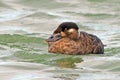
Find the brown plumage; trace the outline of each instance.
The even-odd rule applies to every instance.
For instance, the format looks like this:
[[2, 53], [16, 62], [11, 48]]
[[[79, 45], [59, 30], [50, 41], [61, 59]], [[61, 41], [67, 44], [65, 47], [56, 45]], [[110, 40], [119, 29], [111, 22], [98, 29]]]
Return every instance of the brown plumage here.
[[[76, 24], [72, 22], [65, 22], [61, 24], [60, 25], [53, 33], [52, 37], [48, 38], [47, 40], [49, 47], [48, 51], [54, 53], [70, 54], [103, 54], [104, 52], [104, 46], [100, 39], [96, 36], [92, 34], [88, 34], [88, 33], [80, 31], [82, 32], [80, 32], [79, 33], [78, 28]], [[71, 25], [73, 26], [70, 26]]]
[[51, 43], [51, 45], [49, 47], [48, 51], [53, 53], [57, 53], [68, 54], [75, 54], [79, 52], [77, 52], [79, 48], [78, 46], [77, 46], [75, 41], [71, 40], [72, 39], [65, 37], [67, 38], [63, 38], [55, 42]]

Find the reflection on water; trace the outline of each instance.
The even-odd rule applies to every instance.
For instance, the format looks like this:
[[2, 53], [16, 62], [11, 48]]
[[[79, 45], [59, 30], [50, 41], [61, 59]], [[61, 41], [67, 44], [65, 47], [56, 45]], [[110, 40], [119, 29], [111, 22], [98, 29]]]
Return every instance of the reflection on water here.
[[[120, 78], [120, 63], [119, 65], [120, 57], [120, 43], [119, 45], [120, 39], [120, 1], [118, 0], [74, 0], [72, 1], [62, 0], [10, 0], [0, 0], [0, 76], [2, 80], [44, 80], [99, 80], [119, 80]], [[71, 21], [75, 22], [79, 25], [80, 31], [84, 31], [97, 35], [103, 42], [103, 43], [108, 46], [105, 46], [105, 54], [101, 55], [79, 55], [75, 56], [71, 55], [64, 55], [48, 53], [47, 50], [47, 45], [44, 41], [44, 39], [48, 37], [56, 28], [62, 21]], [[11, 34], [9, 35], [3, 35], [5, 34]], [[64, 67], [69, 67], [69, 68], [62, 68]], [[75, 68], [70, 68], [70, 67], [71, 66]], [[20, 34], [18, 35], [13, 35], [15, 34]]]

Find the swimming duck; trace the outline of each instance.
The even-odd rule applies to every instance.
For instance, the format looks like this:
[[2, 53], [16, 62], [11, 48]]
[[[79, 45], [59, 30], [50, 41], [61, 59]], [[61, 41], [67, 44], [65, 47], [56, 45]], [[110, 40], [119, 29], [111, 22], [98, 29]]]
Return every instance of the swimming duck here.
[[54, 53], [72, 54], [103, 54], [104, 52], [104, 46], [101, 40], [96, 36], [92, 34], [91, 34], [81, 31], [79, 33], [78, 29], [79, 31], [78, 25], [77, 27], [76, 23], [72, 22], [65, 22], [61, 23], [58, 27], [53, 33], [51, 37], [50, 37], [46, 40], [49, 46], [48, 51]]

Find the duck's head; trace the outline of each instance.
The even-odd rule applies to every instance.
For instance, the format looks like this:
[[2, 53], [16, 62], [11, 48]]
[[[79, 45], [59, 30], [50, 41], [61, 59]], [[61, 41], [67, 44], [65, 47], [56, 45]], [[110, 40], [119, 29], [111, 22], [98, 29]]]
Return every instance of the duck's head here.
[[63, 24], [62, 22], [54, 32], [53, 35], [56, 34], [60, 33], [60, 36], [63, 37], [67, 37], [71, 39], [76, 40], [78, 39], [78, 29], [79, 29], [76, 23], [72, 22], [63, 22]]
[[53, 35], [52, 35], [47, 39], [46, 40], [47, 43], [50, 44], [62, 38], [66, 38], [65, 37], [69, 38], [73, 40], [77, 40], [78, 38], [78, 29], [79, 29], [77, 25], [75, 24], [77, 23], [71, 22], [64, 22], [62, 23], [61, 23], [58, 27], [53, 33]]

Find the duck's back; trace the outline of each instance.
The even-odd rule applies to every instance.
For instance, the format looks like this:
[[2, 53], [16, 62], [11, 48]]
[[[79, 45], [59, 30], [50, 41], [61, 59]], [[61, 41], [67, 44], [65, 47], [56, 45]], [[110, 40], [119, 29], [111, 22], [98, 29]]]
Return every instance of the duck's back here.
[[[82, 50], [82, 53], [85, 54], [93, 53], [94, 54], [103, 54], [104, 52], [104, 46], [101, 40], [96, 36], [92, 34], [87, 34], [89, 33], [83, 32], [81, 30], [79, 37], [80, 46], [80, 50]], [[80, 53], [81, 55], [81, 52]]]

